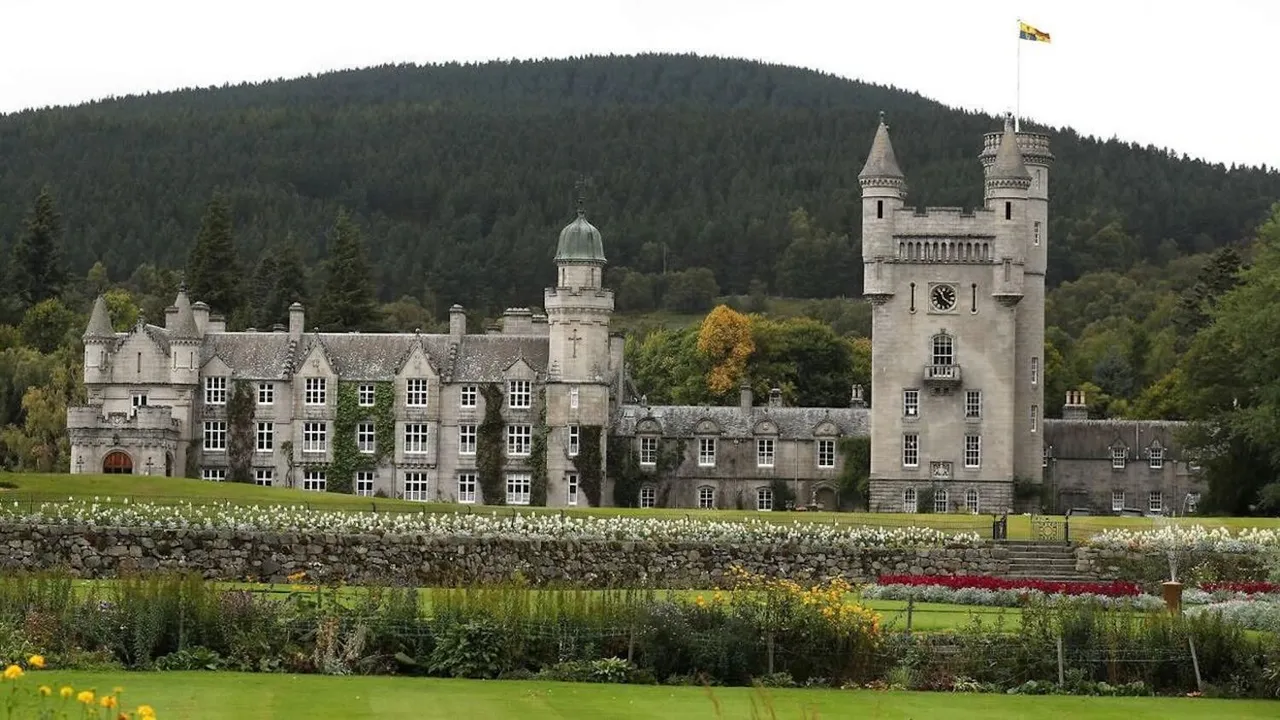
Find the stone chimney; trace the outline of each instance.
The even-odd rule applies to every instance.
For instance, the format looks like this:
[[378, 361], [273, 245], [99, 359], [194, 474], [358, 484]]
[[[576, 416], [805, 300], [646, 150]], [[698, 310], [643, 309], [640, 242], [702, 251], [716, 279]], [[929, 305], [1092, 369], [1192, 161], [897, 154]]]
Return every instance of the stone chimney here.
[[1085, 395], [1083, 391], [1075, 390], [1069, 390], [1066, 394], [1066, 398], [1063, 410], [1063, 420], [1084, 420], [1088, 419], [1088, 410]]
[[770, 389], [768, 404], [769, 407], [782, 407], [783, 405], [782, 392], [780, 388], [775, 387]]
[[532, 326], [532, 333], [535, 335], [545, 337], [549, 336], [549, 324], [547, 315], [539, 313], [534, 313], [531, 318]]
[[271, 327], [271, 332], [276, 333], [281, 333], [286, 332], [288, 328], [284, 324], [280, 323], [274, 323]]
[[209, 321], [210, 309], [208, 305], [202, 301], [192, 304], [192, 310], [196, 323], [198, 333], [202, 336], [207, 332]]
[[177, 326], [175, 322], [179, 309], [175, 306], [170, 305], [165, 310], [165, 314], [164, 327], [167, 329], [173, 329]]
[[305, 331], [305, 310], [301, 303], [295, 302], [289, 306], [289, 324], [288, 329], [289, 335], [292, 340], [299, 340]]
[[750, 414], [753, 403], [753, 393], [750, 384], [744, 379], [740, 385], [740, 401], [739, 406], [741, 411], [746, 414]]
[[206, 332], [216, 332], [221, 333], [226, 332], [226, 323], [225, 316], [219, 314], [209, 315]]
[[506, 335], [531, 335], [533, 331], [533, 322], [531, 309], [525, 308], [507, 308], [504, 312], [502, 320], [502, 333]]
[[860, 384], [853, 384], [851, 393], [850, 406], [852, 408], [865, 408], [866, 404], [864, 394], [864, 387]]
[[449, 333], [452, 338], [456, 340], [467, 333], [467, 318], [464, 308], [458, 304], [454, 304], [449, 309]]

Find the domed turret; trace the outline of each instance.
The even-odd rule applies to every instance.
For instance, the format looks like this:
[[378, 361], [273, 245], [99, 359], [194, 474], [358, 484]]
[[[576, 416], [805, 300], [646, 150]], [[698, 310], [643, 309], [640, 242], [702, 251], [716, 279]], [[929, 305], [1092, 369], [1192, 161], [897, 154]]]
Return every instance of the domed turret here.
[[596, 227], [587, 220], [580, 201], [577, 217], [561, 231], [555, 257], [557, 263], [566, 262], [605, 263], [606, 259], [604, 254], [601, 234]]

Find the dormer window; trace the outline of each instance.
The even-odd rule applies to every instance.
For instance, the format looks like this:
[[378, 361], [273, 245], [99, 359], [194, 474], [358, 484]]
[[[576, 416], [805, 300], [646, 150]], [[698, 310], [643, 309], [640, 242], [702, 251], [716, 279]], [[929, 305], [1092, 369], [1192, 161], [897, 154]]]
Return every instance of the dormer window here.
[[510, 380], [508, 383], [508, 406], [514, 409], [527, 409], [531, 407], [531, 381], [527, 380]]
[[1126, 466], [1128, 451], [1127, 447], [1113, 447], [1110, 452], [1112, 469], [1123, 470]]
[[204, 403], [207, 405], [225, 405], [227, 401], [227, 378], [224, 376], [211, 376], [205, 378], [204, 389]]

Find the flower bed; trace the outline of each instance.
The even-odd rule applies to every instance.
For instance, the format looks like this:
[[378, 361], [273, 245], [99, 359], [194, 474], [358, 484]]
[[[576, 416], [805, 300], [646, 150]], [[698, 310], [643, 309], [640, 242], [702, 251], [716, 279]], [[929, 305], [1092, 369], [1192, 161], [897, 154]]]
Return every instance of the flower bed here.
[[15, 503], [0, 506], [0, 523], [75, 525], [107, 527], [342, 533], [543, 540], [639, 541], [681, 543], [804, 544], [819, 547], [885, 548], [976, 547], [984, 542], [976, 533], [949, 533], [932, 528], [914, 527], [887, 529], [803, 522], [777, 523], [752, 520], [739, 522], [696, 519], [668, 519], [627, 516], [589, 517], [541, 513], [502, 515], [495, 513], [384, 513], [311, 510], [294, 506], [243, 506], [228, 504], [198, 505], [109, 504], [92, 502], [45, 504], [31, 511]]
[[1236, 533], [1221, 527], [1210, 529], [1198, 525], [1182, 527], [1170, 526], [1157, 529], [1139, 531], [1116, 529], [1097, 533], [1085, 541], [1086, 546], [1104, 550], [1145, 552], [1194, 551], [1225, 553], [1252, 553], [1280, 551], [1280, 531], [1267, 529], [1245, 528]]
[[966, 576], [882, 575], [878, 581], [878, 585], [929, 586], [938, 586], [954, 590], [964, 589], [1030, 591], [1046, 594], [1079, 595], [1096, 595], [1110, 597], [1137, 596], [1143, 593], [1136, 583], [1121, 581], [1093, 582], [1066, 582], [1016, 578], [1003, 578], [970, 575]]
[[1261, 581], [1243, 582], [1216, 582], [1202, 583], [1199, 588], [1209, 593], [1226, 593], [1250, 595], [1265, 594], [1280, 594], [1280, 583]]
[[913, 599], [920, 602], [999, 607], [1020, 607], [1031, 601], [1051, 604], [1066, 599], [1090, 599], [1106, 606], [1121, 606], [1144, 610], [1157, 609], [1164, 606], [1163, 599], [1143, 594], [1137, 584], [1120, 581], [1108, 582], [1055, 582], [1032, 579], [1000, 578], [984, 576], [883, 575], [876, 584], [864, 587], [861, 595], [865, 599], [904, 600]]

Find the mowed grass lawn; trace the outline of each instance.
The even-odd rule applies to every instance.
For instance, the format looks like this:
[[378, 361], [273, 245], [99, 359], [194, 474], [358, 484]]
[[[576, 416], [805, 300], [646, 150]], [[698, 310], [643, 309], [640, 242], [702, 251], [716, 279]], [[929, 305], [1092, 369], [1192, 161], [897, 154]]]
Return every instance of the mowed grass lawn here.
[[[0, 501], [33, 507], [46, 502], [64, 502], [71, 498], [168, 504], [229, 502], [241, 505], [292, 505], [324, 510], [433, 513], [454, 512], [481, 513], [562, 513], [574, 516], [607, 517], [621, 515], [658, 518], [697, 518], [726, 521], [761, 520], [771, 522], [807, 522], [880, 527], [926, 526], [948, 531], [976, 531], [989, 536], [991, 515], [804, 512], [762, 512], [734, 510], [599, 508], [570, 508], [492, 507], [443, 503], [425, 503], [239, 484], [153, 476], [0, 473]], [[1071, 538], [1077, 540], [1111, 528], [1148, 529], [1157, 526], [1151, 518], [1092, 516], [1071, 519]], [[1225, 526], [1236, 530], [1249, 527], [1280, 528], [1280, 518], [1217, 518], [1191, 517], [1169, 521], [1179, 525]], [[1009, 539], [1031, 538], [1030, 517], [1018, 515], [1009, 517]]]
[[1280, 702], [1175, 698], [1108, 698], [824, 690], [808, 689], [770, 690], [763, 695], [748, 688], [713, 688], [720, 712], [705, 688], [554, 683], [530, 681], [479, 681], [397, 677], [333, 677], [219, 672], [113, 673], [42, 671], [24, 678], [23, 683], [69, 684], [76, 689], [124, 687], [122, 708], [131, 710], [142, 702], [154, 707], [160, 720], [291, 720], [295, 718], [412, 718], [424, 720], [499, 720], [528, 718], [674, 720], [746, 719], [767, 698], [779, 718], [878, 719], [974, 718], [984, 720], [1016, 720], [1038, 716], [1068, 717], [1083, 720], [1145, 720], [1276, 717]]

